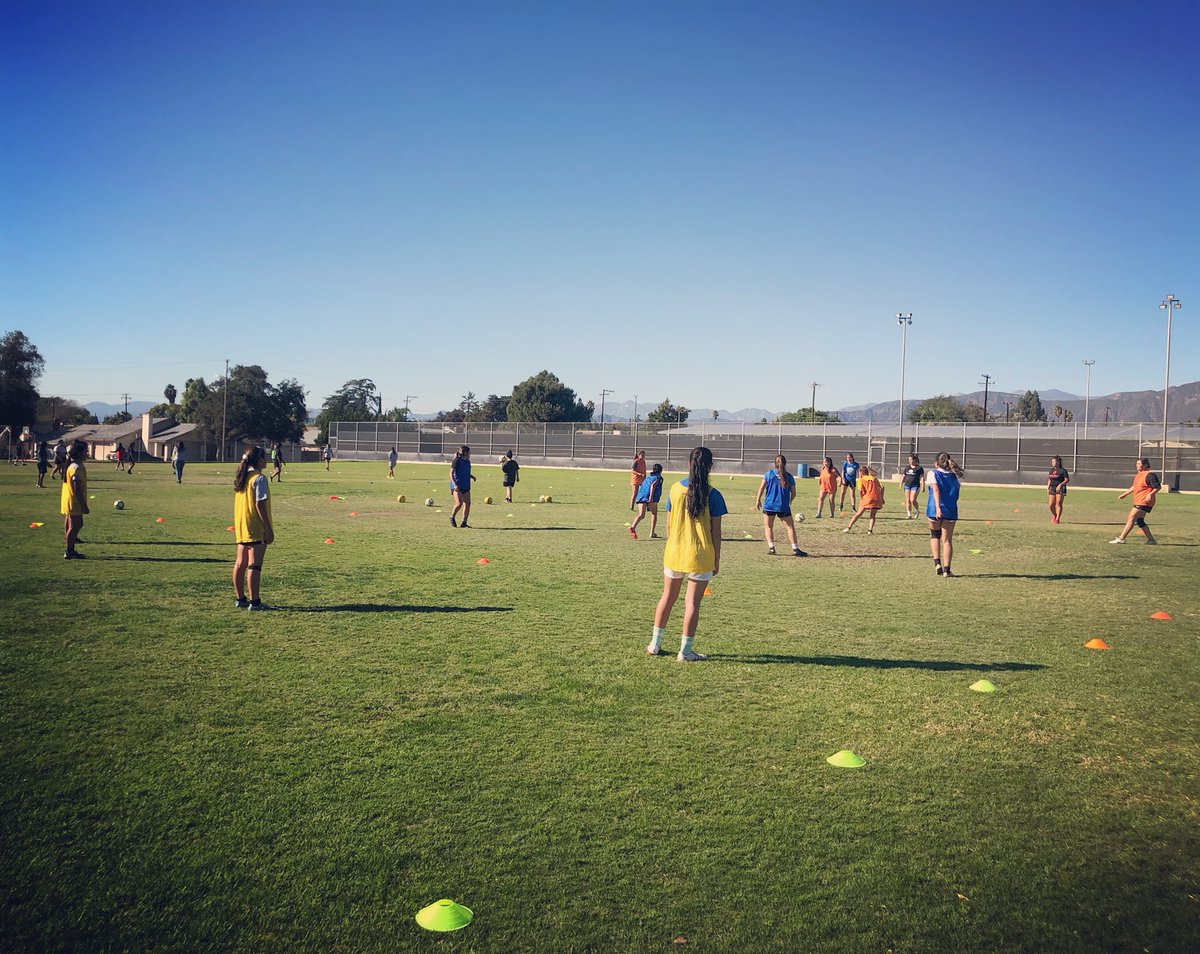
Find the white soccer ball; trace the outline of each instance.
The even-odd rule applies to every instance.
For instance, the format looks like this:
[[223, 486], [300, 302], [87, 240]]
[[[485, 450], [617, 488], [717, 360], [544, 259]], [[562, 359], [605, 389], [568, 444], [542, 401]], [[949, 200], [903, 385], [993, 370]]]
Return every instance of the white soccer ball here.
[[434, 500], [431, 498], [426, 498], [424, 502], [425, 506], [430, 507], [434, 506]]
[[805, 520], [805, 515], [798, 511], [795, 515], [795, 521], [802, 524]]
[[114, 503], [114, 508], [118, 510], [123, 510], [125, 506], [124, 501], [118, 499]]

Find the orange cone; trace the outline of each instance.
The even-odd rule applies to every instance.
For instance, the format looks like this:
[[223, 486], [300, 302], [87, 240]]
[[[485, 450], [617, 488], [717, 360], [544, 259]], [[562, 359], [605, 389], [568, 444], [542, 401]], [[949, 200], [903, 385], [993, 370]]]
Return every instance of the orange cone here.
[[992, 520], [988, 520], [984, 522], [986, 523], [986, 525], [990, 526], [994, 525]]
[[1172, 618], [1170, 614], [1164, 611], [1159, 611], [1152, 614], [1150, 618], [1157, 620], [1171, 620]]
[[352, 517], [356, 517], [359, 515], [358, 512], [352, 512], [348, 515]]
[[332, 538], [326, 538], [324, 541], [325, 544], [334, 544], [335, 540]]
[[477, 562], [478, 565], [485, 565], [490, 564], [490, 560], [487, 558], [480, 558]]
[[1021, 512], [1019, 508], [1014, 508], [1014, 513], [1019, 513]]
[[165, 518], [161, 517], [157, 517], [159, 518], [156, 518], [156, 523], [163, 523], [165, 522]]
[[231, 532], [235, 532], [235, 527], [231, 525], [227, 527], [227, 531]]
[[710, 586], [706, 586], [704, 591], [704, 595], [715, 595], [713, 590]]
[[1105, 641], [1099, 638], [1093, 638], [1084, 644], [1085, 648], [1100, 650], [1106, 650], [1112, 648]]

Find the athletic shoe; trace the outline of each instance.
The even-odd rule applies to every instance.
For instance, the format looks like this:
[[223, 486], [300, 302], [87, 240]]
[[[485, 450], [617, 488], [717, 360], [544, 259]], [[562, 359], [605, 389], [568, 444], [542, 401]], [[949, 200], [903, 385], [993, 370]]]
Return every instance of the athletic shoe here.
[[948, 567], [943, 570], [942, 577], [946, 578], [956, 577]]
[[936, 563], [935, 566], [936, 573], [939, 577], [944, 575], [944, 571], [942, 566], [940, 563]]
[[1157, 541], [1153, 538], [1148, 538], [1145, 542], [1146, 545], [1157, 545]]
[[847, 527], [848, 528], [843, 528], [842, 532], [847, 534], [851, 532], [851, 528]]
[[808, 554], [804, 551], [798, 548], [793, 548], [793, 556], [798, 557], [806, 557]]
[[235, 603], [235, 608], [240, 609], [248, 609], [251, 605], [248, 599], [244, 598], [240, 598]]
[[451, 515], [450, 522], [451, 526], [453, 527], [457, 527], [457, 523], [455, 517]]
[[873, 535], [874, 530], [868, 529], [867, 533], [869, 534], [867, 535]]
[[248, 611], [269, 611], [275, 608], [265, 604], [261, 603], [250, 603], [248, 606]]
[[1119, 537], [1109, 541], [1111, 545], [1112, 544], [1125, 544], [1126, 540]]
[[470, 528], [469, 524], [468, 523], [464, 521], [460, 526], [460, 528]]
[[822, 518], [822, 514], [820, 513], [818, 513], [815, 518], [816, 519], [820, 519]]
[[628, 529], [631, 536], [634, 540], [638, 539], [636, 531], [633, 527], [628, 528]]
[[707, 655], [688, 650], [687, 652], [681, 651], [676, 655], [677, 661], [684, 662], [704, 661], [708, 659]]
[[776, 555], [776, 551], [775, 547], [772, 546], [768, 548], [768, 555]]
[[651, 537], [651, 539], [658, 539], [660, 538], [658, 534], [652, 532]]
[[655, 649], [652, 644], [646, 646], [646, 653], [651, 656], [662, 656], [669, 655], [667, 651], [661, 648]]

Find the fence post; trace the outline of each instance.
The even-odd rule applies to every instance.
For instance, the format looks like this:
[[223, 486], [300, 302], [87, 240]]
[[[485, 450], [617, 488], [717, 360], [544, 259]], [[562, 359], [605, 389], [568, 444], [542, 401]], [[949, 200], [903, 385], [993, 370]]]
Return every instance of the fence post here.
[[1019, 472], [1021, 464], [1020, 462], [1021, 454], [1021, 421], [1017, 420], [1016, 443], [1016, 454], [1015, 471]]
[[965, 470], [966, 465], [967, 449], [967, 422], [963, 421], [962, 448], [962, 457], [961, 464]]
[[741, 426], [740, 449], [739, 462], [740, 463], [744, 464], [745, 438], [745, 421], [741, 421]]
[[872, 422], [869, 418], [868, 423], [868, 433], [866, 455], [867, 466], [870, 466], [872, 437], [873, 437], [872, 430]]
[[1135, 458], [1143, 457], [1142, 450], [1143, 424], [1139, 423], [1138, 430], [1137, 449], [1135, 454]]
[[571, 458], [573, 462], [575, 459], [575, 440], [578, 424], [576, 423], [572, 423], [571, 436]]
[[777, 455], [782, 454], [782, 423], [778, 423], [777, 426], [778, 435], [777, 436]]
[[671, 431], [670, 424], [666, 423], [667, 445], [667, 451], [666, 456], [669, 465], [671, 454]]
[[919, 456], [919, 422], [915, 422], [913, 430], [913, 449], [912, 453]]
[[1074, 425], [1073, 452], [1073, 469], [1078, 471], [1079, 432], [1079, 426], [1077, 422]]
[[543, 425], [543, 461], [547, 460], [548, 454], [547, 448], [548, 446], [548, 424], [544, 422]]
[[828, 422], [822, 422], [822, 462], [827, 453], [827, 432]]

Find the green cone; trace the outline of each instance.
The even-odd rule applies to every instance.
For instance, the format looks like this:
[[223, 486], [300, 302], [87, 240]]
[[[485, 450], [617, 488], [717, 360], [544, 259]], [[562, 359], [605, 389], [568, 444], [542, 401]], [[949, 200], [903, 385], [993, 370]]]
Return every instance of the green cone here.
[[974, 691], [984, 693], [991, 693], [997, 691], [997, 687], [991, 682], [987, 680], [979, 680], [971, 685], [969, 688]]
[[442, 899], [423, 908], [416, 914], [415, 919], [420, 926], [431, 931], [447, 932], [459, 929], [470, 923], [473, 918], [473, 912], [468, 908], [448, 899]]
[[850, 750], [842, 750], [827, 758], [826, 761], [833, 766], [847, 768], [855, 768], [860, 767], [866, 764], [865, 760]]

